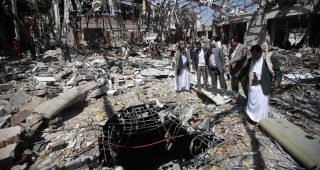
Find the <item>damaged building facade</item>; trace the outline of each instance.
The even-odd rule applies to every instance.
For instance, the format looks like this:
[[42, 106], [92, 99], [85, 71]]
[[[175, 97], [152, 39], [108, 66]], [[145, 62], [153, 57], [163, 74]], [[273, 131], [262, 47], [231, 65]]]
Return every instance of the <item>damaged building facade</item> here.
[[[320, 169], [320, 107], [320, 34], [319, 30], [320, 16], [320, 7], [319, 0], [0, 0], [0, 169], [102, 169], [106, 170], [139, 169], [153, 170], [212, 169]], [[198, 69], [196, 65], [196, 44], [200, 42], [204, 49], [208, 42], [219, 49], [219, 42], [226, 61], [230, 62], [232, 46], [230, 40], [236, 38], [249, 49], [256, 44], [269, 46], [263, 50], [278, 59], [282, 77], [277, 87], [272, 87], [272, 95], [268, 101], [269, 109], [268, 118], [256, 123], [251, 122], [245, 113], [247, 98], [243, 88], [239, 92], [239, 97], [235, 97], [230, 78], [230, 70], [224, 68], [223, 73], [227, 88], [214, 87], [213, 82], [208, 83], [208, 88], [198, 88]], [[179, 92], [176, 88], [178, 73], [177, 66], [181, 64], [175, 55], [179, 53], [179, 45], [184, 41], [192, 57], [191, 68], [187, 69], [190, 90]], [[252, 55], [248, 54], [244, 60], [251, 59]]]
[[262, 1], [258, 10], [251, 14], [240, 14], [236, 16], [225, 17], [216, 21], [217, 25], [215, 29], [217, 36], [223, 37], [226, 39], [233, 37], [239, 37], [241, 41], [248, 45], [261, 44], [262, 42], [266, 42], [272, 46], [275, 46], [286, 49], [298, 48], [315, 47], [319, 47], [319, 34], [316, 28], [319, 26], [319, 5], [318, 1], [305, 1], [300, 1]]

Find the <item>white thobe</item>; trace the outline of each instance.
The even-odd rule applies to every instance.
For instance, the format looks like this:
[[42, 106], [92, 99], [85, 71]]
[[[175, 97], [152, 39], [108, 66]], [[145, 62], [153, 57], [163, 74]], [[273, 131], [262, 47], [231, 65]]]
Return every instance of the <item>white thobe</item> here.
[[198, 67], [205, 66], [206, 63], [205, 62], [204, 52], [202, 48], [198, 56], [199, 58], [199, 60]]
[[[246, 109], [246, 113], [252, 121], [257, 122], [261, 121], [260, 120], [268, 118], [270, 95], [264, 95], [262, 89], [261, 84], [260, 84], [256, 86], [251, 86], [249, 87], [248, 96], [248, 101]], [[263, 57], [261, 57], [257, 60], [252, 60], [250, 68], [250, 72], [252, 76], [255, 71], [258, 80], [261, 80], [262, 67], [263, 63]]]
[[187, 57], [186, 56], [182, 54], [182, 64], [181, 69], [179, 73], [181, 74], [177, 75], [176, 79], [175, 88], [176, 91], [189, 90], [190, 90], [190, 85], [189, 70], [187, 64], [186, 66], [187, 61]]

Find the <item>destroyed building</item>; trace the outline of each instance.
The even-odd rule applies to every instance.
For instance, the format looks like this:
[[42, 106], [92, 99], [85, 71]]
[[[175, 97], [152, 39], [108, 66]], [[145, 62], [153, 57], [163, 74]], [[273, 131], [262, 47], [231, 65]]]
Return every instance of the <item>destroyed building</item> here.
[[[0, 169], [164, 169], [320, 169], [320, 102], [320, 34], [318, 30], [320, 21], [320, 5], [319, 0], [123, 0], [0, 0]], [[245, 111], [247, 100], [244, 90], [240, 90], [240, 98], [235, 101], [229, 74], [225, 74], [227, 89], [222, 89], [219, 84], [217, 91], [212, 91], [213, 87], [197, 89], [197, 70], [193, 66], [190, 70], [190, 91], [177, 92], [175, 88], [177, 75], [174, 68], [179, 64], [175, 59], [179, 43], [186, 42], [190, 51], [194, 50], [196, 42], [201, 42], [203, 46], [210, 41], [215, 46], [224, 45], [225, 60], [230, 61], [231, 38], [236, 38], [249, 49], [258, 43], [263, 49], [279, 60], [283, 79], [271, 96], [268, 117], [257, 124], [248, 121]]]

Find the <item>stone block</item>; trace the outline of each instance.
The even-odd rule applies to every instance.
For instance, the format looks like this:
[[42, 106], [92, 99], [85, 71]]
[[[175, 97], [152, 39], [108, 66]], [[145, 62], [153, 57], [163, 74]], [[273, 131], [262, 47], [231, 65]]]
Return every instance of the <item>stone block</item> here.
[[55, 82], [56, 81], [54, 77], [42, 77], [34, 76], [34, 80], [38, 82]]
[[12, 127], [3, 129], [0, 129], [0, 148], [1, 148], [13, 143], [18, 143], [20, 140], [20, 135], [24, 130], [25, 129], [20, 126], [16, 126]]

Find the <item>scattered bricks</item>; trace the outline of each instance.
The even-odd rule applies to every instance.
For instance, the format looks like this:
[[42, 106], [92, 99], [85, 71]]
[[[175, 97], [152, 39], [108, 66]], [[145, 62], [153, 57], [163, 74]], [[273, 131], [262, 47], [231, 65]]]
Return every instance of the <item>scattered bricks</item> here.
[[49, 144], [49, 146], [48, 150], [51, 152], [53, 152], [64, 148], [68, 146], [68, 143], [67, 145], [66, 141], [61, 140], [61, 141], [56, 142], [52, 144]]
[[17, 146], [17, 144], [11, 144], [5, 147], [0, 149], [0, 169], [4, 169], [9, 168], [7, 167], [13, 164], [13, 162], [14, 158], [15, 160], [15, 150]]
[[17, 143], [21, 140], [19, 138], [21, 133], [24, 131], [24, 130], [25, 129], [20, 126], [16, 126], [12, 127], [3, 129], [0, 129], [0, 148], [1, 148], [13, 143]]

